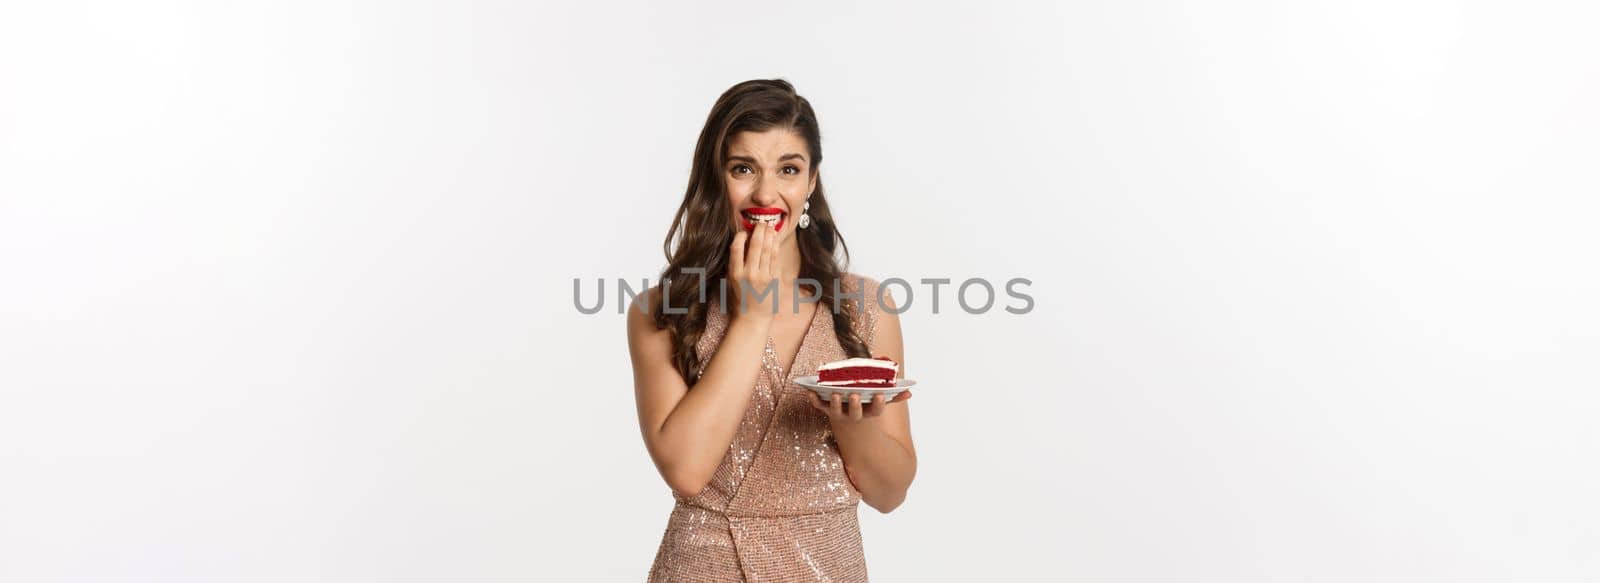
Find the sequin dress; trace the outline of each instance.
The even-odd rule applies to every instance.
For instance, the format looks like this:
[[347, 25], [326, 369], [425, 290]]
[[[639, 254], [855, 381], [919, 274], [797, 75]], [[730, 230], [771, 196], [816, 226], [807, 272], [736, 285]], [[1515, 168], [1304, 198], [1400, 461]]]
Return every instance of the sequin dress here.
[[[675, 503], [648, 578], [651, 583], [679, 582], [868, 581], [857, 512], [860, 495], [848, 478], [826, 414], [809, 405], [808, 390], [793, 383], [796, 377], [815, 374], [818, 365], [847, 357], [834, 332], [834, 313], [819, 303], [789, 371], [779, 370], [780, 360], [769, 336], [763, 356], [763, 370], [755, 382], [750, 404], [726, 454], [707, 486], [698, 495], [687, 497], [672, 493]], [[848, 301], [858, 335], [870, 344], [880, 308], [876, 298], [878, 281], [847, 273], [840, 284], [845, 293], [864, 292], [865, 301]], [[704, 368], [714, 353], [730, 320], [713, 297], [705, 330], [696, 347]]]

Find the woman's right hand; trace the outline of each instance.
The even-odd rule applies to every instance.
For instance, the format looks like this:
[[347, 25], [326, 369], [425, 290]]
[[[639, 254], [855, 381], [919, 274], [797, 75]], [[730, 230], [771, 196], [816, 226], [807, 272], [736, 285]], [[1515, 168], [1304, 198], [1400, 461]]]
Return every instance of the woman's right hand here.
[[[778, 237], [772, 226], [758, 221], [755, 228], [748, 232], [741, 230], [736, 234], [731, 244], [728, 280], [731, 291], [733, 313], [740, 317], [751, 316], [770, 319], [776, 312], [780, 297], [777, 280]], [[751, 291], [748, 297], [749, 305], [744, 305], [746, 289]]]

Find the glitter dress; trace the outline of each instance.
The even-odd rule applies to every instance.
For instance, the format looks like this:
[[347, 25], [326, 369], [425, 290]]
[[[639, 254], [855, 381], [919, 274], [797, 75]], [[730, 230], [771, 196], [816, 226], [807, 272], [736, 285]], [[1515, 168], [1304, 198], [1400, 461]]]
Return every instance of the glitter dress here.
[[[868, 580], [857, 514], [860, 495], [848, 478], [826, 414], [813, 408], [806, 397], [808, 390], [793, 383], [796, 377], [815, 374], [818, 365], [847, 357], [834, 332], [834, 314], [819, 303], [789, 371], [781, 371], [772, 339], [768, 338], [763, 356], [763, 370], [755, 382], [749, 406], [728, 450], [707, 486], [697, 496], [687, 497], [672, 493], [675, 503], [649, 575], [648, 582], [811, 581], [856, 582]], [[864, 293], [865, 301], [848, 300], [858, 335], [870, 344], [878, 317], [878, 281], [847, 273], [839, 282], [844, 294]], [[726, 330], [731, 314], [724, 314], [713, 296], [704, 333], [697, 345], [703, 372]]]

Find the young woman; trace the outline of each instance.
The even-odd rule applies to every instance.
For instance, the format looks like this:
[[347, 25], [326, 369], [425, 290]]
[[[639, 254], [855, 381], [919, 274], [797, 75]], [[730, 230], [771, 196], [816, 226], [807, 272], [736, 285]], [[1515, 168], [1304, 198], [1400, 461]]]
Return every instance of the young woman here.
[[845, 272], [834, 252], [849, 256], [829, 208], [819, 174], [822, 153], [819, 128], [811, 105], [784, 80], [753, 80], [734, 85], [717, 100], [700, 135], [687, 189], [664, 245], [669, 262], [658, 285], [636, 299], [629, 310], [628, 329], [639, 421], [647, 450], [676, 500], [649, 576], [649, 581], [867, 581], [857, 513], [859, 501], [887, 514], [902, 503], [916, 471], [906, 391], [889, 400], [832, 399], [829, 403], [792, 381], [825, 363], [850, 357], [886, 356], [905, 366], [900, 327], [889, 295], [880, 296], [877, 280]]

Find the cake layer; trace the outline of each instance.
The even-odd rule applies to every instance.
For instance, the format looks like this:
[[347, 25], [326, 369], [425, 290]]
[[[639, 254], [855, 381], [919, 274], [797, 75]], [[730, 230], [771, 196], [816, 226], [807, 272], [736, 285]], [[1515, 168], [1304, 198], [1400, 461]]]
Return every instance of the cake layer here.
[[888, 369], [872, 367], [848, 367], [823, 371], [819, 371], [819, 380], [871, 379], [893, 379], [896, 374], [896, 369]]

